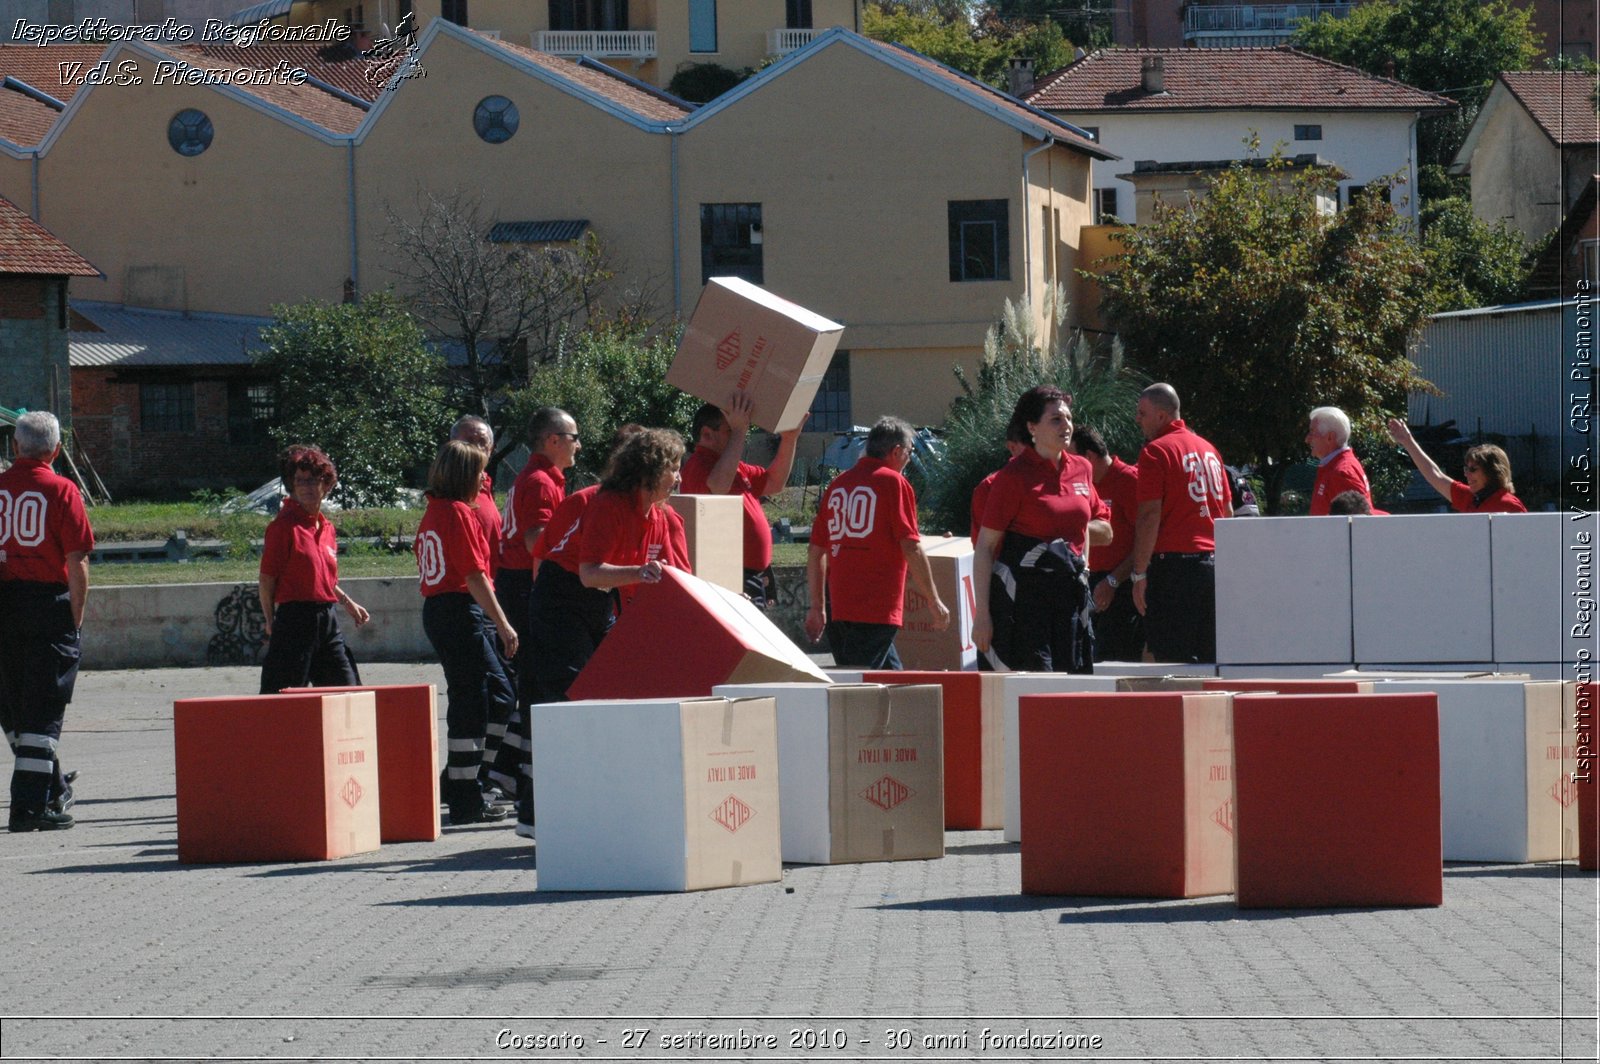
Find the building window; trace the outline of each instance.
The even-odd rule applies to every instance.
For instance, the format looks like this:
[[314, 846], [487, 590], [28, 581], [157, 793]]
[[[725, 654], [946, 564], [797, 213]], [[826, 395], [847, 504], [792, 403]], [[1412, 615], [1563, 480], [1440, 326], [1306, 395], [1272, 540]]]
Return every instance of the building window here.
[[848, 431], [853, 427], [850, 394], [850, 378], [849, 351], [837, 350], [833, 356], [831, 363], [822, 380], [810, 410], [810, 418], [806, 426], [808, 431]]
[[793, 29], [808, 29], [813, 28], [812, 0], [786, 0], [786, 28]]
[[1295, 124], [1294, 129], [1294, 141], [1322, 141], [1322, 128], [1320, 124]]
[[690, 51], [694, 53], [713, 53], [718, 51], [718, 36], [716, 0], [689, 0], [689, 21]]
[[[1358, 197], [1366, 193], [1373, 186], [1365, 185], [1353, 185], [1347, 186], [1346, 203], [1347, 207], [1355, 202]], [[1383, 203], [1392, 203], [1392, 189], [1387, 186], [1379, 186], [1372, 189]]]
[[963, 281], [1009, 280], [1009, 205], [1006, 199], [950, 202], [948, 206], [950, 281]]
[[714, 276], [736, 276], [755, 284], [763, 284], [763, 256], [762, 208], [759, 203], [701, 204], [702, 285]]
[[1094, 190], [1094, 224], [1099, 225], [1116, 224], [1119, 215], [1118, 210], [1118, 189], [1114, 187], [1107, 187]]
[[244, 445], [268, 442], [270, 438], [268, 430], [275, 414], [275, 390], [271, 383], [237, 379], [228, 381], [228, 414], [230, 443]]
[[561, 31], [620, 31], [629, 29], [628, 0], [549, 0], [548, 8], [550, 29]]
[[507, 142], [517, 131], [520, 119], [518, 110], [514, 103], [504, 96], [495, 95], [484, 98], [476, 106], [473, 117], [473, 126], [480, 138], [491, 145]]
[[140, 424], [143, 432], [191, 432], [195, 431], [194, 387], [192, 382], [175, 383], [141, 383], [140, 388]]
[[363, 7], [359, 4], [351, 8], [345, 8], [344, 13], [345, 21], [352, 31], [361, 31], [365, 29]]
[[1080, 126], [1079, 129], [1090, 139], [1098, 143], [1100, 138], [1100, 131], [1099, 127], [1091, 126]]
[[214, 130], [211, 121], [205, 113], [191, 108], [179, 112], [169, 121], [168, 136], [169, 144], [179, 154], [188, 157], [198, 156], [212, 144]]
[[1600, 282], [1600, 240], [1594, 239], [1580, 241], [1579, 248], [1582, 277], [1589, 282], [1592, 286]]
[[467, 0], [441, 0], [441, 17], [447, 21], [463, 26], [468, 26], [468, 9]]

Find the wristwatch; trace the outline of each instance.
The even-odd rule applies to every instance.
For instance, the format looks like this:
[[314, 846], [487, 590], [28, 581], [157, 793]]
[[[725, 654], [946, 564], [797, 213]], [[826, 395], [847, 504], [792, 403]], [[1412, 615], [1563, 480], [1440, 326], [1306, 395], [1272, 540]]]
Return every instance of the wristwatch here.
[[1131, 572], [1129, 576], [1130, 582], [1135, 584], [1146, 580], [1147, 572]]
[[1108, 574], [1104, 581], [1105, 584], [1113, 589], [1118, 588], [1120, 583], [1114, 574]]

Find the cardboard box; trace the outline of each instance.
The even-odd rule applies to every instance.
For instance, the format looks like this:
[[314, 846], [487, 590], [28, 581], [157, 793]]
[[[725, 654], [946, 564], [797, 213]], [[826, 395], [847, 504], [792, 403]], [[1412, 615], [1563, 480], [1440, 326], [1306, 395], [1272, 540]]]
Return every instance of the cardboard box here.
[[1432, 693], [1307, 695], [1241, 694], [1233, 697], [1234, 801], [1237, 903], [1242, 908], [1284, 908], [1442, 904], [1443, 875], [1440, 825], [1438, 708]]
[[743, 502], [741, 496], [693, 495], [674, 494], [665, 501], [682, 517], [690, 564], [694, 573], [702, 579], [736, 593], [743, 594]]
[[1355, 670], [1349, 662], [1285, 665], [1253, 664], [1248, 665], [1232, 664], [1218, 666], [1218, 676], [1226, 678], [1288, 678], [1319, 679], [1331, 676], [1336, 677]]
[[1217, 660], [1224, 663], [1284, 663], [1354, 662], [1350, 591], [1352, 579], [1350, 518], [1336, 517], [1265, 517], [1216, 523], [1216, 606]]
[[771, 684], [717, 687], [715, 694], [726, 697], [772, 697], [776, 706], [783, 861], [818, 864], [938, 858], [944, 854], [944, 819], [941, 688], [922, 686]]
[[1177, 675], [1182, 676], [1218, 676], [1218, 668], [1215, 664], [1192, 663], [1134, 662], [1108, 662], [1095, 662], [1093, 675], [1106, 677], [1157, 676]]
[[538, 891], [685, 891], [777, 881], [782, 877], [775, 710], [772, 699], [701, 698], [606, 702], [586, 701], [533, 705], [530, 710], [538, 867]]
[[744, 390], [753, 401], [752, 423], [777, 433], [801, 426], [839, 342], [844, 327], [737, 277], [714, 277], [709, 280], [684, 331], [673, 363], [666, 376], [666, 382], [706, 401], [725, 407], [734, 391]]
[[1374, 693], [1375, 681], [1365, 680], [1326, 678], [1320, 679], [1269, 678], [1256, 679], [1235, 678], [1203, 679], [1201, 689], [1207, 691], [1252, 692], [1264, 692], [1306, 694]]
[[1499, 670], [1493, 663], [1451, 664], [1412, 663], [1408, 664], [1379, 664], [1358, 666], [1354, 671], [1360, 678], [1385, 679], [1474, 679], [1524, 682], [1534, 678], [1524, 672]]
[[438, 719], [436, 689], [432, 684], [290, 689], [286, 693], [340, 693], [368, 691], [375, 697], [377, 748], [377, 770], [380, 787], [380, 837], [382, 842], [435, 841], [441, 836], [440, 813]]
[[[1382, 519], [1351, 522], [1353, 660], [1363, 663], [1477, 663], [1493, 661], [1493, 637], [1489, 514], [1454, 514], [1445, 519], [1437, 515], [1392, 515]], [[1328, 603], [1307, 597], [1302, 603], [1309, 614], [1325, 607]]]
[[973, 547], [968, 537], [923, 537], [922, 542], [940, 598], [952, 615], [945, 631], [935, 631], [931, 604], [908, 580], [905, 592], [902, 627], [894, 641], [904, 668], [912, 670], [964, 671], [977, 669], [977, 652], [972, 636], [976, 608], [973, 581]]
[[1206, 690], [1205, 683], [1208, 677], [1188, 676], [1164, 676], [1146, 675], [1116, 677], [1116, 691], [1125, 693], [1186, 691], [1195, 692]]
[[1600, 870], [1600, 787], [1596, 780], [1595, 740], [1597, 719], [1600, 715], [1600, 684], [1574, 684], [1571, 716], [1575, 723], [1574, 735], [1577, 742], [1574, 785], [1578, 808], [1579, 849], [1578, 862], [1580, 868], [1591, 871]]
[[674, 569], [666, 569], [660, 583], [640, 585], [632, 601], [572, 685], [569, 694], [572, 699], [683, 698], [709, 695], [715, 686], [726, 683], [807, 682], [828, 683], [828, 677], [757, 608], [741, 595]]
[[1497, 676], [1518, 676], [1526, 679], [1541, 680], [1562, 680], [1570, 678], [1573, 670], [1571, 665], [1560, 662], [1496, 662], [1494, 669]]
[[887, 684], [935, 684], [943, 688], [944, 826], [950, 830], [977, 830], [1002, 827], [1004, 816], [1004, 748], [1002, 675], [973, 672], [867, 672], [863, 673], [863, 682]]
[[1021, 842], [1020, 751], [1019, 701], [1022, 696], [1031, 694], [1117, 691], [1118, 678], [1113, 676], [1058, 673], [1004, 673], [1002, 679], [1004, 774], [1003, 838], [1009, 842]]
[[380, 804], [375, 697], [370, 692], [286, 694], [178, 700], [173, 704], [179, 862], [186, 863], [274, 862], [330, 859], [377, 850], [380, 840]]
[[1573, 688], [1558, 682], [1515, 682], [1488, 680], [1387, 680], [1378, 685], [1382, 693], [1428, 692], [1438, 698], [1441, 789], [1444, 859], [1507, 862], [1555, 861], [1577, 856], [1578, 823], [1571, 778], [1575, 765], [1571, 707]]
[[[1577, 600], [1564, 585], [1570, 578], [1570, 554], [1563, 541], [1570, 515], [1555, 513], [1495, 514], [1490, 519], [1493, 616], [1493, 659], [1497, 662], [1559, 662], [1572, 656], [1567, 651], [1567, 636], [1578, 622]], [[1554, 604], [1564, 603], [1559, 611]]]
[[1026, 894], [1138, 897], [1189, 897], [1230, 893], [1234, 884], [1232, 818], [1232, 745], [1229, 733], [1229, 696], [1222, 694], [1093, 694], [1030, 695], [1021, 699], [1021, 806], [1026, 835], [1021, 851], [1021, 891]]

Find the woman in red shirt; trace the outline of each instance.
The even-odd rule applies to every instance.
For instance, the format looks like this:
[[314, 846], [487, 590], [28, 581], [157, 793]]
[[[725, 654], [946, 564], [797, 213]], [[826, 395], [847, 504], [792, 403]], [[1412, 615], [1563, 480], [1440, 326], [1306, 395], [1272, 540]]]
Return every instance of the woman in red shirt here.
[[342, 637], [334, 606], [341, 603], [358, 628], [369, 620], [369, 612], [339, 587], [335, 529], [320, 508], [338, 478], [332, 461], [317, 447], [298, 445], [288, 448], [280, 458], [280, 477], [289, 494], [266, 531], [259, 572], [259, 594], [269, 643], [262, 667], [261, 694], [274, 694], [291, 687], [358, 685], [360, 681], [355, 661]]
[[1068, 397], [1054, 386], [1038, 386], [1018, 399], [1006, 437], [1031, 443], [996, 475], [985, 504], [974, 559], [976, 612], [973, 641], [991, 666], [1017, 670], [1088, 673], [1093, 671], [1093, 631], [1090, 621], [1086, 558], [1088, 545], [1111, 542], [1110, 512], [1093, 487], [1093, 469], [1087, 459], [1068, 452], [1073, 426]]
[[496, 632], [506, 661], [515, 657], [519, 636], [499, 606], [490, 578], [490, 544], [472, 506], [479, 491], [487, 456], [483, 451], [462, 441], [449, 441], [441, 450], [428, 471], [427, 505], [414, 544], [424, 602], [423, 625], [445, 671], [447, 686], [447, 763], [445, 787], [452, 825], [504, 819], [507, 809], [486, 804], [478, 779], [491, 700], [499, 702], [508, 717], [516, 695], [494, 643]]
[[1453, 480], [1424, 452], [1404, 422], [1398, 419], [1389, 419], [1387, 426], [1391, 438], [1407, 451], [1417, 469], [1434, 489], [1447, 499], [1456, 511], [1466, 513], [1525, 513], [1527, 507], [1515, 496], [1509, 459], [1500, 447], [1490, 444], [1474, 446], [1467, 451], [1464, 458], [1465, 483]]

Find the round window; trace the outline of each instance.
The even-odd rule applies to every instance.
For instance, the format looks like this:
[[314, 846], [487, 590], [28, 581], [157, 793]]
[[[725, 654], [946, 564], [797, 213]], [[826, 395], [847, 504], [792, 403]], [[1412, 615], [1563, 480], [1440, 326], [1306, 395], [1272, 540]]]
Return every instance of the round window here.
[[519, 114], [516, 105], [506, 97], [496, 95], [487, 97], [478, 103], [473, 116], [474, 129], [483, 140], [491, 144], [498, 144], [509, 140], [519, 128]]
[[175, 115], [169, 123], [168, 140], [173, 149], [181, 155], [190, 157], [199, 155], [211, 145], [214, 132], [212, 122], [205, 113], [195, 109], [186, 109]]

